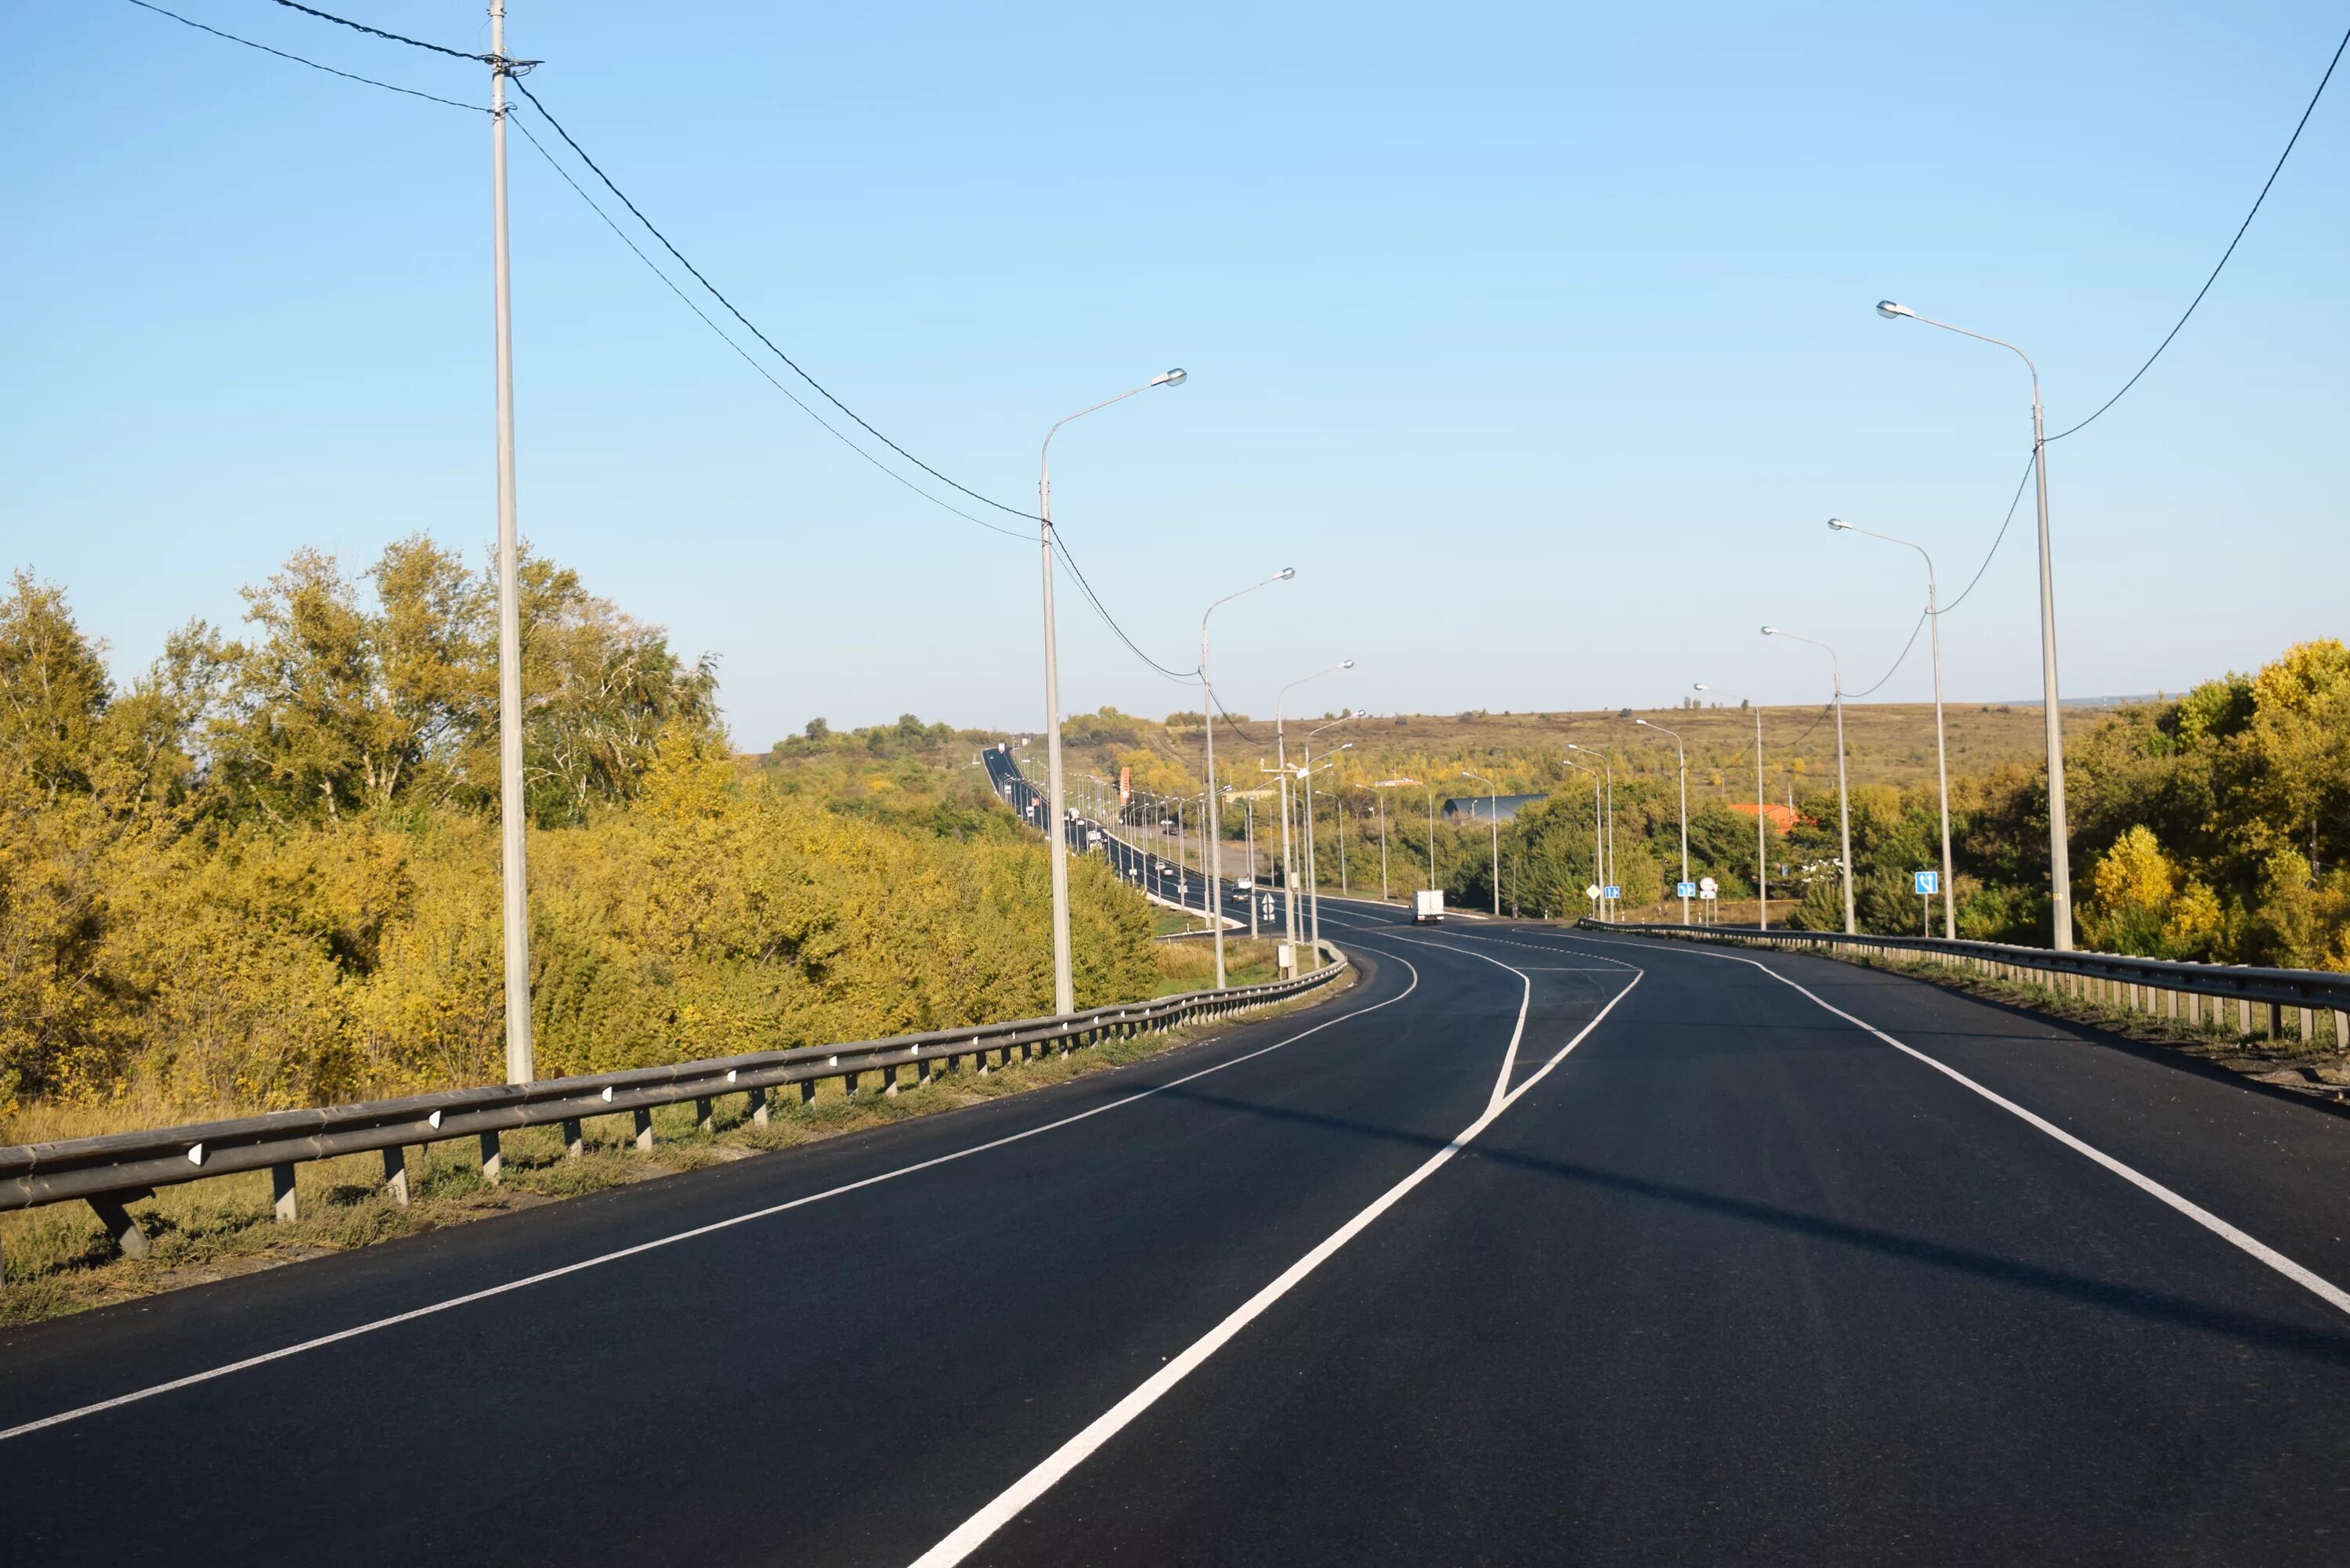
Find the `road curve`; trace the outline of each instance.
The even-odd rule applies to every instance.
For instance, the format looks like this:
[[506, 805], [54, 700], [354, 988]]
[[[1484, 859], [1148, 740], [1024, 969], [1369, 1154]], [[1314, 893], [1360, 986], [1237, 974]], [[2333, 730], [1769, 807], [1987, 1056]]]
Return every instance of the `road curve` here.
[[1362, 965], [1361, 984], [1330, 1005], [1040, 1093], [0, 1335], [0, 1483], [12, 1553], [39, 1563], [275, 1561], [989, 1563], [2337, 1563], [2350, 1412], [2350, 1316], [2247, 1242], [2323, 1283], [2349, 1280], [2350, 1119], [1902, 978], [1787, 955], [1751, 962], [1671, 944], [1503, 923], [1413, 929], [1379, 907], [1329, 900], [1324, 926]]

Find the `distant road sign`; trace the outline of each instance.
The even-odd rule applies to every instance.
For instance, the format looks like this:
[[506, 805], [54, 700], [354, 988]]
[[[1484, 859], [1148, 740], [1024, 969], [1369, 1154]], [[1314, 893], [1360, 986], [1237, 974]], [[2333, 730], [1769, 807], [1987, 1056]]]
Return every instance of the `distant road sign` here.
[[1917, 896], [1924, 897], [1932, 896], [1939, 891], [1939, 872], [1934, 870], [1920, 870], [1913, 873], [1914, 891]]
[[1698, 885], [1702, 895], [1710, 897], [1718, 892], [1719, 885], [1715, 878], [1706, 877], [1700, 878]]
[[1586, 887], [1586, 898], [1595, 900], [1602, 897], [1604, 889], [1596, 884]]
[[1684, 880], [1677, 883], [1677, 896], [1684, 899], [1698, 896], [1699, 891], [1698, 884]]
[[1620, 898], [1622, 895], [1622, 889], [1620, 885], [1610, 885], [1606, 889], [1606, 896], [1611, 899]]

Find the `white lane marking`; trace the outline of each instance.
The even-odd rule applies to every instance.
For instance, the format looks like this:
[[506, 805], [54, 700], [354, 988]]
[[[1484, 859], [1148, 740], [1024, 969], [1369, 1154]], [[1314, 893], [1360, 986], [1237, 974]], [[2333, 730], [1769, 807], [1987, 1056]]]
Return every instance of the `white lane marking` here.
[[1558, 1065], [1639, 981], [1645, 972], [1635, 969], [1632, 979], [1571, 1039], [1517, 1089], [1490, 1106], [1448, 1144], [1249, 1299], [1210, 1331], [921, 1555], [911, 1568], [944, 1568], [958, 1563], [1149, 1407], [1344, 1246], [1458, 1154], [1518, 1099]]
[[1400, 955], [1391, 955], [1411, 973], [1411, 981], [1395, 996], [1326, 1021], [1268, 1045], [1105, 1105], [1011, 1135], [823, 1190], [334, 1332], [116, 1397], [0, 1429], [2, 1442], [489, 1299], [831, 1199], [1014, 1144], [1127, 1106], [1275, 1051], [1333, 1026], [1403, 1001], [1416, 990], [1420, 978], [1417, 968]]
[[1391, 933], [1388, 939], [1445, 950], [1459, 951], [1502, 968], [1522, 979], [1522, 1000], [1515, 1024], [1488, 1106], [1489, 1112], [1496, 1112], [1504, 1102], [1530, 1006], [1532, 987], [1531, 975], [1488, 955], [1465, 949], [1450, 949], [1444, 944]]
[[[1546, 953], [1555, 953], [1557, 950], [1545, 944], [1519, 941], [1482, 933], [1464, 931], [1459, 934], [1471, 937], [1481, 941], [1493, 942]], [[1601, 954], [1584, 953], [1579, 956], [1593, 957], [1621, 969], [1636, 969], [1637, 967]]]
[[2350, 1293], [2176, 1191], [1939, 1060], [1902, 1042], [1883, 1030], [1827, 1002], [1804, 986], [1753, 959], [1691, 948], [1692, 955], [1746, 963], [1806, 997], [1820, 1007], [1937, 1071], [2154, 1197], [2341, 1311], [2350, 1314]]

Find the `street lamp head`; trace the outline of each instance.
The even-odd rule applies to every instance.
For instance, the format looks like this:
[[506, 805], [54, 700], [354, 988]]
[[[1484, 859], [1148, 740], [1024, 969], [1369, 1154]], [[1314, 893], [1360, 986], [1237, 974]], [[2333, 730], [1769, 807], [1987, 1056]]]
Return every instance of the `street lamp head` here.
[[1915, 312], [1908, 307], [1890, 300], [1881, 300], [1876, 306], [1877, 313], [1887, 319], [1905, 317], [1915, 318]]
[[1284, 567], [1276, 575], [1276, 580], [1286, 581], [1292, 579], [1295, 575], [1295, 569], [1292, 567]]
[[1655, 727], [1650, 722], [1643, 718], [1635, 718], [1634, 722], [1636, 726], [1644, 727]]
[[1775, 636], [1780, 634], [1780, 629], [1774, 627], [1766, 625], [1761, 628], [1761, 634], [1766, 636]]
[[1350, 670], [1355, 667], [1356, 661], [1351, 659], [1347, 659], [1341, 661], [1337, 668], [1342, 670]]
[[1148, 385], [1151, 387], [1164, 386], [1179, 386], [1188, 379], [1187, 371], [1180, 368], [1169, 369], [1151, 379]]
[[1849, 531], [1854, 525], [1839, 518], [1833, 517], [1827, 520], [1826, 525], [1833, 531]]
[[1706, 691], [1711, 690], [1708, 682], [1699, 681], [1693, 683], [1692, 690], [1698, 691]]

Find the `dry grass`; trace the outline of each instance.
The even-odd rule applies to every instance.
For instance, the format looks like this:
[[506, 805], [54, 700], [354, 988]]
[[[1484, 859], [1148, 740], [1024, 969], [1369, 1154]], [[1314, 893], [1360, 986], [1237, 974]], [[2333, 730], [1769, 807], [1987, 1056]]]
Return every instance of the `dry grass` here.
[[[654, 1109], [655, 1148], [638, 1152], [628, 1116], [588, 1119], [584, 1158], [567, 1159], [556, 1127], [521, 1129], [504, 1136], [502, 1182], [483, 1180], [471, 1138], [406, 1150], [411, 1202], [403, 1209], [386, 1196], [377, 1153], [296, 1166], [300, 1220], [276, 1224], [265, 1170], [168, 1187], [130, 1209], [153, 1242], [149, 1259], [119, 1258], [88, 1205], [76, 1202], [0, 1214], [0, 1324], [44, 1319], [505, 1213], [551, 1201], [995, 1099], [1140, 1061], [1203, 1036], [1202, 1031], [1180, 1030], [1123, 1039], [977, 1074], [967, 1069], [888, 1095], [870, 1086], [850, 1098], [837, 1079], [821, 1083], [812, 1104], [771, 1099], [771, 1121], [763, 1127], [750, 1120], [745, 1096], [730, 1096], [715, 1104], [712, 1130], [700, 1129], [691, 1104]], [[9, 1132], [36, 1138], [87, 1136], [186, 1119], [176, 1116], [131, 1119], [156, 1107], [49, 1107], [31, 1109], [11, 1121]], [[1336, 984], [1252, 1015], [1254, 1023], [1317, 1004], [1351, 985], [1351, 972]]]

